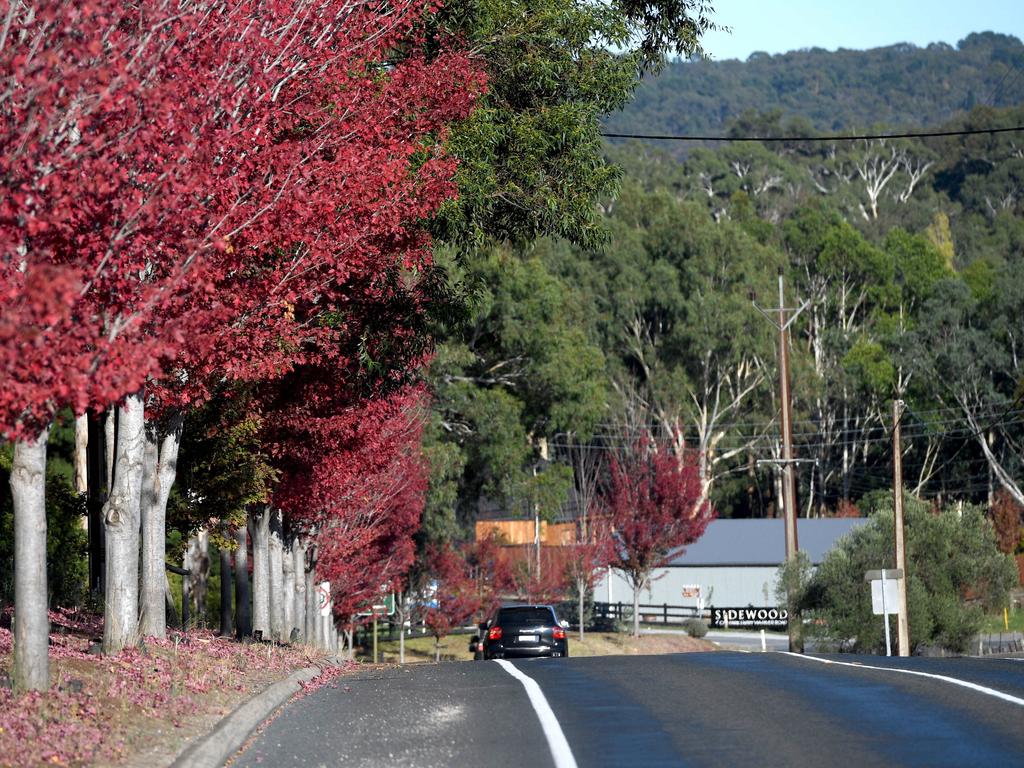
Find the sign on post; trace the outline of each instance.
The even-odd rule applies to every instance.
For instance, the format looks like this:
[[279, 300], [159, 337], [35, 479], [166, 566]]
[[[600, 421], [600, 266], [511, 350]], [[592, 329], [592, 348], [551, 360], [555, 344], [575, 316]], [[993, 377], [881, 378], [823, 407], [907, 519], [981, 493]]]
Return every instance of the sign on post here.
[[702, 591], [700, 584], [687, 584], [682, 586], [681, 592], [683, 600], [690, 599], [696, 601], [696, 610], [699, 617], [702, 614], [704, 605]]
[[711, 611], [711, 628], [771, 629], [784, 630], [788, 625], [788, 612], [785, 608], [769, 607], [760, 608], [750, 607], [723, 608], [713, 607]]
[[323, 617], [330, 617], [330, 602], [331, 598], [330, 591], [330, 583], [325, 581], [319, 584], [317, 590], [317, 595], [319, 615]]
[[870, 582], [872, 595], [872, 609], [874, 615], [883, 615], [883, 620], [886, 649], [886, 655], [891, 657], [891, 642], [888, 615], [899, 614], [899, 601], [898, 580], [904, 577], [902, 569], [882, 569], [866, 571], [865, 580]]
[[884, 592], [882, 579], [871, 581], [872, 601], [872, 610], [874, 615], [893, 615], [898, 614], [898, 581], [893, 578], [887, 578], [884, 583]]

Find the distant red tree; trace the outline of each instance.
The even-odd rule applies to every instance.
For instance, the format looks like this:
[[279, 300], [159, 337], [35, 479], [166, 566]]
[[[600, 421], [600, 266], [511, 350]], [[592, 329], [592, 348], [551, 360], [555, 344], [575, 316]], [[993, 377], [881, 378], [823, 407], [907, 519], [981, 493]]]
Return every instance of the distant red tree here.
[[449, 543], [429, 548], [426, 558], [427, 566], [435, 587], [432, 604], [426, 611], [424, 623], [435, 639], [435, 660], [440, 660], [440, 641], [450, 633], [452, 629], [463, 625], [480, 609], [480, 602], [470, 567], [463, 552]]
[[584, 638], [585, 610], [586, 596], [593, 588], [599, 576], [614, 558], [614, 545], [611, 522], [607, 517], [592, 514], [580, 518], [577, 522], [577, 534], [574, 543], [567, 545], [568, 555], [565, 562], [564, 573], [568, 584], [575, 590], [577, 602], [577, 616], [580, 640]]
[[856, 505], [847, 499], [841, 499], [837, 505], [834, 516], [838, 518], [854, 518], [862, 516], [860, 511]]
[[995, 493], [994, 502], [990, 510], [990, 516], [996, 533], [998, 549], [1005, 554], [1014, 554], [1021, 547], [1022, 539], [1022, 523], [1024, 523], [1024, 509], [1005, 489], [1001, 489]]
[[633, 588], [633, 635], [639, 636], [639, 594], [648, 584], [653, 570], [664, 565], [673, 551], [699, 538], [715, 514], [709, 502], [702, 500], [698, 463], [691, 454], [674, 455], [667, 444], [659, 444], [644, 435], [611, 459], [609, 482], [599, 495], [599, 506], [608, 519], [613, 531], [612, 558], [609, 564], [623, 572]]

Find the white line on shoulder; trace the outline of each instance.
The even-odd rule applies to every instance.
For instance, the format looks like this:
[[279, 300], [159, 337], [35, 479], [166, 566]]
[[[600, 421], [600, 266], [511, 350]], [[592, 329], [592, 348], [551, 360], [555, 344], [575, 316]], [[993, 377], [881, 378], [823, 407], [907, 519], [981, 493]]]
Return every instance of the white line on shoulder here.
[[556, 768], [577, 768], [577, 764], [570, 747], [561, 727], [539, 685], [536, 681], [522, 672], [506, 660], [496, 658], [495, 662], [513, 677], [521, 682], [538, 717], [549, 746]]
[[949, 676], [892, 667], [875, 666], [860, 663], [846, 662], [819, 658], [791, 652], [781, 652], [787, 655], [822, 663], [827, 665], [831, 664], [850, 667], [858, 669], [867, 669], [904, 674], [935, 679], [982, 693], [1017, 705], [1024, 706], [1024, 699], [1003, 692], [998, 690]]

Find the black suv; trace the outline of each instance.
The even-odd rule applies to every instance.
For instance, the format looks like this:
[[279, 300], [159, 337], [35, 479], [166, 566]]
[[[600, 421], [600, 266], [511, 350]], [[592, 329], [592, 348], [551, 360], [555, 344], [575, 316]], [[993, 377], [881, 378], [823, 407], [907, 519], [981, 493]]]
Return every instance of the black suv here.
[[512, 605], [499, 608], [489, 621], [479, 625], [481, 633], [471, 639], [470, 647], [475, 659], [490, 659], [510, 657], [537, 657], [541, 656], [568, 657], [568, 643], [565, 627], [558, 619], [554, 608], [550, 605]]

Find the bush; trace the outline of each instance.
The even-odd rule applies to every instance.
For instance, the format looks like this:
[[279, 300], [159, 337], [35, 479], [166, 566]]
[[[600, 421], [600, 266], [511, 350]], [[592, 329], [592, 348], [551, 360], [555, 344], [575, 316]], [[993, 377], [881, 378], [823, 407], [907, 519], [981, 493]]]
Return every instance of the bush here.
[[702, 638], [708, 633], [708, 625], [702, 620], [694, 618], [684, 620], [682, 627], [690, 637], [697, 638]]
[[[968, 650], [970, 639], [980, 631], [986, 609], [1002, 606], [1017, 578], [1013, 560], [998, 551], [994, 529], [980, 508], [967, 506], [960, 510], [949, 508], [938, 513], [918, 499], [908, 496], [905, 501], [908, 610], [912, 653], [926, 646], [938, 646], [958, 653]], [[868, 524], [849, 533], [823, 561], [802, 597], [802, 608], [813, 620], [809, 628], [812, 633], [837, 644], [840, 649], [858, 652], [881, 652], [884, 647], [884, 628], [880, 617], [872, 614], [870, 584], [863, 579], [867, 570], [894, 567], [892, 494], [871, 496], [866, 507], [872, 516]]]

